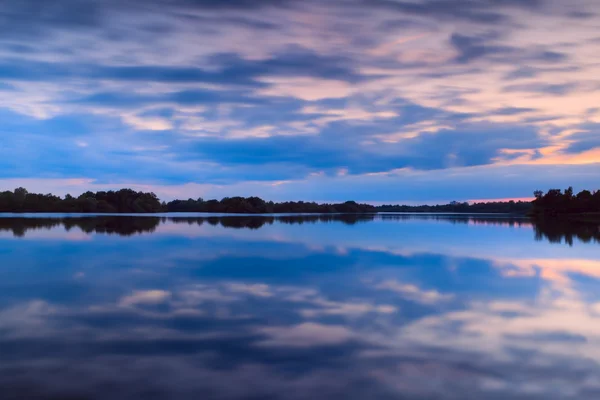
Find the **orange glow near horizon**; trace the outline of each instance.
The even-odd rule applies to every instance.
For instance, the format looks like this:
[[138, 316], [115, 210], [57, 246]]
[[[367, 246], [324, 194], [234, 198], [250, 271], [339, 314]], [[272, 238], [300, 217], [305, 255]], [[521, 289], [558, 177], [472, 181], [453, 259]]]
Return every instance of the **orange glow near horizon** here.
[[481, 199], [477, 199], [467, 200], [467, 202], [471, 204], [475, 203], [496, 202], [506, 202], [513, 201], [517, 202], [519, 201], [530, 202], [534, 200], [534, 198], [532, 197], [522, 197], [520, 198], [516, 197], [514, 198], [503, 198]]

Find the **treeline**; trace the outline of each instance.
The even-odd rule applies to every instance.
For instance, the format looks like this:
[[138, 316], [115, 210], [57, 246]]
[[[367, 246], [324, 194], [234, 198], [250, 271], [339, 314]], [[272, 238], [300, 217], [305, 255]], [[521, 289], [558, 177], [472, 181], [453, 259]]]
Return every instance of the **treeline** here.
[[275, 203], [271, 201], [266, 201], [258, 197], [226, 197], [221, 200], [210, 200], [206, 201], [202, 199], [175, 200], [166, 204], [166, 211], [171, 212], [195, 212], [218, 213], [237, 213], [258, 214], [281, 213], [371, 213], [376, 212], [376, 207], [366, 204], [359, 204], [353, 201], [348, 201], [344, 203], [330, 204], [320, 204], [313, 202], [289, 202]]
[[25, 188], [18, 188], [13, 191], [0, 192], [0, 212], [50, 212], [73, 213], [152, 213], [164, 211], [165, 205], [161, 203], [157, 196], [153, 193], [137, 192], [130, 189], [123, 189], [116, 191], [101, 191], [94, 193], [89, 191], [82, 194], [78, 197], [67, 195], [63, 198], [50, 194], [43, 194], [29, 193]]
[[206, 201], [202, 199], [175, 200], [168, 203], [163, 202], [153, 193], [137, 192], [130, 189], [124, 189], [113, 191], [86, 192], [77, 197], [67, 195], [63, 198], [52, 194], [43, 194], [29, 193], [25, 188], [18, 188], [13, 191], [0, 192], [0, 212], [31, 213], [47, 212], [74, 213], [144, 213], [177, 212], [236, 213], [258, 214], [271, 213], [372, 213], [377, 211], [374, 206], [366, 204], [359, 204], [353, 201], [335, 204], [320, 204], [312, 202], [285, 202], [279, 203], [269, 202], [257, 197], [226, 197], [221, 200], [210, 200]]
[[207, 200], [201, 199], [175, 200], [168, 203], [162, 202], [154, 193], [138, 192], [131, 189], [123, 189], [115, 191], [86, 192], [76, 197], [67, 194], [64, 198], [51, 194], [43, 194], [29, 193], [25, 188], [18, 188], [13, 191], [0, 192], [0, 212], [33, 213], [45, 212], [74, 213], [144, 213], [177, 212], [256, 214], [307, 213], [319, 214], [338, 213], [354, 214], [384, 212], [443, 213], [500, 213], [524, 215], [532, 211], [531, 202], [518, 201], [478, 203], [473, 204], [454, 202], [444, 205], [423, 206], [389, 205], [376, 206], [348, 201], [343, 203], [323, 204], [302, 201], [277, 203], [256, 197], [226, 197], [220, 200]]
[[570, 216], [579, 214], [583, 215], [587, 214], [591, 215], [596, 214], [600, 217], [600, 191], [591, 192], [588, 190], [584, 190], [575, 195], [572, 187], [563, 191], [559, 189], [552, 189], [545, 193], [542, 191], [534, 191], [535, 200], [533, 202], [532, 216], [541, 217], [549, 216], [551, 217], [565, 215]]
[[506, 202], [481, 202], [472, 204], [465, 202], [452, 202], [448, 204], [440, 205], [421, 205], [417, 206], [399, 205], [383, 205], [376, 208], [377, 212], [401, 212], [424, 213], [494, 213], [517, 214], [523, 215], [529, 213], [533, 207], [531, 202], [518, 201], [516, 202], [511, 200]]

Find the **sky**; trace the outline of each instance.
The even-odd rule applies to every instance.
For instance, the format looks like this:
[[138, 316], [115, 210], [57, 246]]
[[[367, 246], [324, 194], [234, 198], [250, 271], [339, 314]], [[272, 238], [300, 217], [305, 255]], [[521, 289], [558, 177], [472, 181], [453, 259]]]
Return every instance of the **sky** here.
[[254, 195], [271, 200], [361, 201], [413, 203], [532, 197], [533, 190], [554, 188], [599, 189], [600, 157], [600, 3], [596, 0], [263, 0], [0, 0], [0, 191], [23, 186], [31, 191], [60, 194], [127, 187], [154, 192], [163, 199]]

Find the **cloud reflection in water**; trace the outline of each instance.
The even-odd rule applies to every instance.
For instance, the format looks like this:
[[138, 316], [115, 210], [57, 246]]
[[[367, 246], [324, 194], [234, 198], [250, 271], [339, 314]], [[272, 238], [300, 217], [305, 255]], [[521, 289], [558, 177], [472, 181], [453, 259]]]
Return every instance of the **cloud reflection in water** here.
[[[59, 220], [1, 219], [2, 229], [24, 234], [0, 236], [0, 391], [6, 399], [124, 399], [128, 398], [185, 399], [323, 398], [490, 399], [594, 399], [600, 394], [600, 298], [597, 294], [600, 248], [596, 243], [577, 240], [572, 246], [535, 240], [534, 227], [526, 221], [470, 220], [379, 216], [358, 221], [314, 218], [302, 221], [273, 217], [258, 226], [256, 217], [175, 219], [168, 218]], [[89, 241], [71, 240], [65, 235], [67, 225], [88, 235]], [[128, 236], [106, 235], [120, 230]]]

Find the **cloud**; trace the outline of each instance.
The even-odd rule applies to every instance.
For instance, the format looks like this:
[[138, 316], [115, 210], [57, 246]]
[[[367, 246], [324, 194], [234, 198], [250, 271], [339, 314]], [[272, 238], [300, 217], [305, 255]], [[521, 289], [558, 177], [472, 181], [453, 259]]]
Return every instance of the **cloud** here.
[[477, 37], [471, 37], [455, 33], [451, 36], [450, 40], [453, 47], [457, 50], [458, 54], [456, 57], [456, 61], [460, 63], [466, 63], [491, 54], [501, 56], [505, 53], [511, 53], [513, 49], [497, 46], [490, 46], [486, 45], [483, 38]]
[[13, 3], [8, 0], [4, 0], [0, 2], [2, 10], [0, 14], [1, 30], [12, 35], [34, 36], [42, 33], [44, 28], [52, 28], [57, 27], [71, 29], [77, 29], [97, 27], [101, 26], [102, 7], [98, 1], [86, 2], [79, 0], [61, 0], [51, 3], [35, 0], [25, 0], [18, 3]]
[[442, 20], [463, 20], [482, 24], [498, 23], [507, 19], [507, 15], [502, 10], [503, 6], [506, 7], [532, 8], [539, 7], [543, 2], [539, 0], [515, 1], [510, 1], [502, 3], [494, 0], [480, 0], [469, 2], [464, 2], [457, 0], [427, 0], [415, 2], [403, 1], [378, 0], [370, 3], [396, 12], [423, 16], [427, 16]]
[[122, 306], [127, 307], [139, 305], [154, 305], [163, 303], [171, 297], [171, 293], [167, 291], [161, 290], [146, 290], [144, 291], [137, 291], [132, 294], [125, 297], [121, 299], [119, 304]]
[[263, 297], [267, 298], [273, 296], [273, 294], [270, 290], [268, 285], [262, 284], [254, 284], [250, 285], [241, 283], [231, 283], [227, 285], [227, 289], [231, 292], [236, 293], [246, 294], [259, 297]]
[[564, 151], [568, 154], [576, 154], [580, 153], [600, 147], [600, 124], [591, 124], [582, 127], [583, 132], [579, 132], [572, 135], [568, 136], [569, 145]]
[[537, 109], [518, 107], [506, 107], [492, 111], [493, 114], [498, 115], [514, 115], [533, 112]]
[[563, 84], [532, 84], [512, 85], [506, 86], [503, 90], [507, 92], [526, 92], [538, 94], [545, 94], [556, 95], [558, 96], [568, 94], [575, 90], [577, 85], [573, 83], [565, 83]]
[[258, 343], [263, 346], [301, 347], [328, 346], [338, 344], [342, 344], [352, 338], [352, 332], [343, 326], [334, 326], [307, 322], [299, 325], [288, 327], [269, 327], [261, 328], [258, 332], [267, 336], [267, 339]]
[[197, 83], [232, 86], [236, 85], [261, 87], [268, 86], [257, 78], [265, 76], [306, 76], [349, 81], [357, 81], [363, 77], [353, 71], [348, 60], [338, 56], [323, 56], [306, 49], [292, 47], [267, 59], [255, 60], [246, 60], [235, 54], [212, 54], [206, 62], [207, 68], [186, 66], [134, 65], [121, 66], [80, 64], [32, 61], [24, 62], [18, 59], [6, 60], [0, 66], [0, 79], [32, 81], [79, 79], [94, 81], [106, 80], [132, 82]]
[[[183, 152], [178, 154], [185, 159], [200, 156], [221, 164], [230, 165], [254, 165], [268, 162], [290, 165], [298, 164], [314, 170], [336, 170], [346, 168], [353, 174], [388, 171], [403, 168], [410, 168], [427, 170], [461, 166], [470, 166], [490, 164], [494, 158], [500, 155], [502, 149], [534, 149], [544, 147], [546, 141], [531, 130], [482, 129], [469, 131], [447, 130], [430, 133], [426, 132], [411, 138], [399, 140], [382, 134], [375, 140], [366, 135], [361, 135], [362, 128], [340, 122], [321, 131], [321, 136], [280, 136], [263, 139], [257, 138], [241, 139], [224, 141], [212, 139], [201, 139], [192, 147], [187, 144], [187, 154]], [[381, 149], [376, 142], [387, 142], [385, 149]], [[395, 122], [391, 117], [387, 123], [391, 130]], [[372, 139], [372, 145], [363, 143]], [[477, 141], [473, 140], [476, 135]]]
[[411, 284], [402, 283], [394, 280], [382, 282], [375, 286], [376, 289], [389, 290], [397, 293], [409, 300], [424, 304], [435, 304], [451, 300], [454, 296], [451, 294], [444, 294], [440, 293], [436, 290], [423, 290], [416, 286]]
[[[567, 4], [551, 0], [505, 0], [333, 1], [329, 2], [277, 0], [220, 2], [211, 0], [141, 1], [58, 0], [51, 3], [26, 0], [16, 3], [3, 0], [0, 15], [0, 91], [3, 148], [0, 152], [3, 179], [80, 179], [97, 184], [173, 185], [200, 184], [220, 192], [233, 191], [243, 181], [258, 189], [267, 180], [292, 196], [290, 186], [278, 183], [321, 174], [334, 177], [339, 170], [363, 180], [369, 174], [393, 174], [394, 170], [431, 171], [428, 179], [437, 180], [435, 171], [496, 165], [505, 168], [532, 163], [558, 165], [594, 162], [595, 134], [573, 136], [586, 124], [599, 122], [600, 116], [588, 110], [598, 97], [598, 50], [597, 1], [579, 0]], [[568, 32], [556, 32], [556, 26], [571, 26]], [[516, 196], [529, 196], [530, 189]]]

